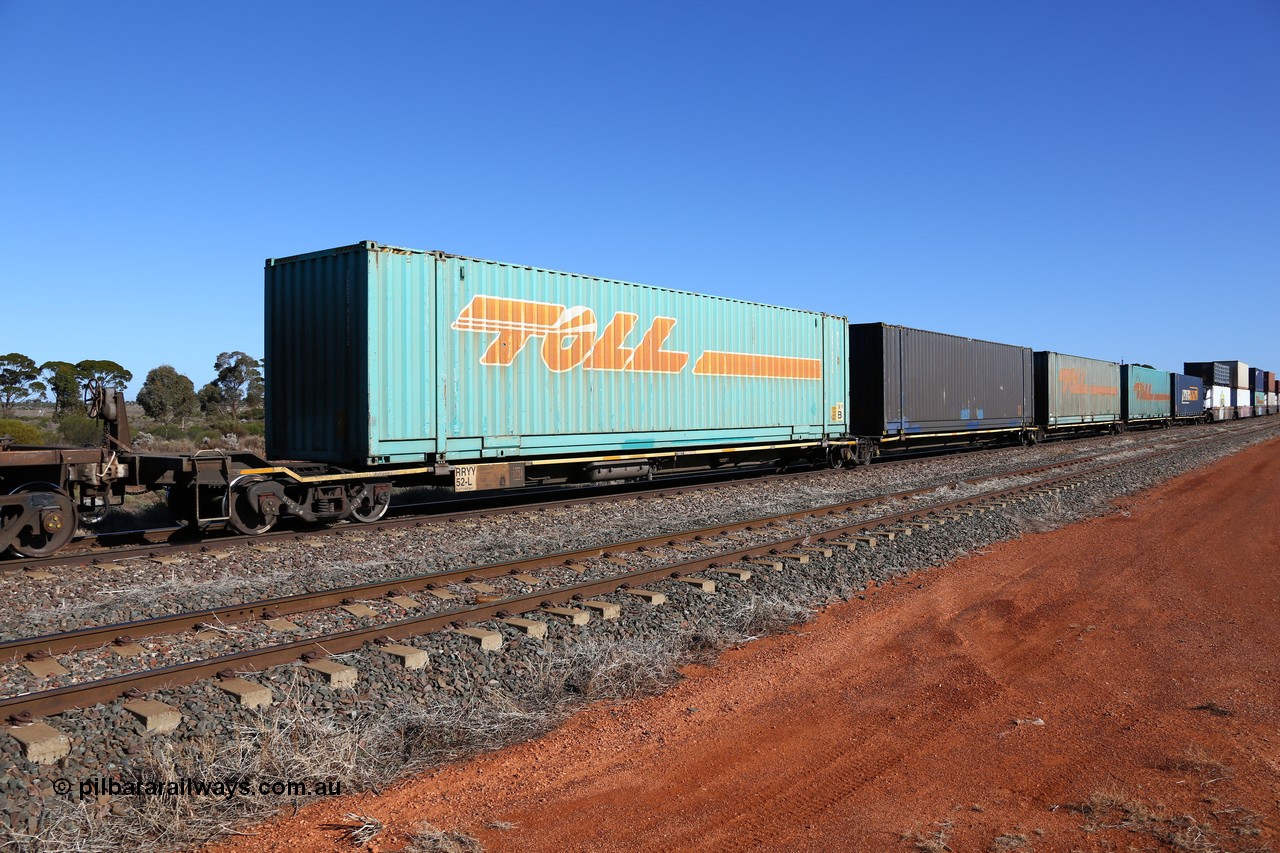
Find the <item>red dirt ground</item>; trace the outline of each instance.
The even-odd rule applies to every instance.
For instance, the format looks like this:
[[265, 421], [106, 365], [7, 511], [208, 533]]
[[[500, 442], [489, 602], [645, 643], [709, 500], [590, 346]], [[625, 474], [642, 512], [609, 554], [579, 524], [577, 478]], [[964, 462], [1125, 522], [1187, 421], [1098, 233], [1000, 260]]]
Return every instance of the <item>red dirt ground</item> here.
[[836, 606], [797, 631], [729, 651], [715, 667], [691, 667], [686, 679], [658, 698], [589, 708], [543, 738], [412, 779], [382, 793], [324, 801], [261, 827], [224, 848], [238, 851], [354, 849], [333, 825], [352, 812], [377, 816], [387, 827], [368, 847], [400, 850], [419, 821], [475, 835], [490, 850], [648, 850], [737, 849], [891, 851], [1254, 850], [1274, 848], [1280, 827], [1280, 441], [1275, 439], [1120, 503], [1108, 517], [994, 546], [987, 553], [883, 587], [865, 600]]

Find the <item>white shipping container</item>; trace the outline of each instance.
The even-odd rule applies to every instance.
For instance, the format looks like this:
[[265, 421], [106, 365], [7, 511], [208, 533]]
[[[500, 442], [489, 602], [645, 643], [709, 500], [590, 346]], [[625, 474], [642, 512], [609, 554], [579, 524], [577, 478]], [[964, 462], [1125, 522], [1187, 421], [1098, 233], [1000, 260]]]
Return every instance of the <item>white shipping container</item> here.
[[1231, 405], [1235, 407], [1236, 413], [1236, 417], [1240, 418], [1252, 416], [1253, 410], [1253, 391], [1245, 387], [1236, 387], [1231, 389]]
[[1233, 389], [1226, 386], [1213, 385], [1207, 388], [1205, 396], [1205, 409], [1210, 412], [1214, 421], [1227, 420], [1234, 417]]

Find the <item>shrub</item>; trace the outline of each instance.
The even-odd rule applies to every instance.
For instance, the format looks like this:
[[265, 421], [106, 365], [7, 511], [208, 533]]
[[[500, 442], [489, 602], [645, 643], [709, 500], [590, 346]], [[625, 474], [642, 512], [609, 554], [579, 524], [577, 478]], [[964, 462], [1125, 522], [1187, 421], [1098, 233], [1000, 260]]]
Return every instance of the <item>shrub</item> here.
[[45, 438], [41, 429], [35, 425], [21, 420], [8, 418], [0, 418], [0, 436], [9, 436], [13, 439], [15, 444], [24, 445], [37, 445], [45, 443]]
[[62, 418], [59, 427], [59, 434], [65, 443], [72, 446], [96, 446], [102, 442], [103, 428], [101, 422], [96, 419], [78, 414], [68, 414]]

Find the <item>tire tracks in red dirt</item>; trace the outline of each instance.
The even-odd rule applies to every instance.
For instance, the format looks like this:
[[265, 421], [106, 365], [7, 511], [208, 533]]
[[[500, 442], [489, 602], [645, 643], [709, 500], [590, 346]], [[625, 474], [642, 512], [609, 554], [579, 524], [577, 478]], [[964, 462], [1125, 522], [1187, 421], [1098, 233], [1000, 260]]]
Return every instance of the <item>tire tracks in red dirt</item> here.
[[353, 849], [331, 826], [352, 811], [377, 817], [387, 826], [369, 847], [399, 850], [420, 821], [475, 835], [491, 850], [605, 850], [760, 849], [872, 851], [934, 849], [956, 851], [1173, 849], [1174, 840], [1205, 842], [1197, 850], [1274, 848], [1280, 824], [1280, 440], [1272, 440], [1119, 502], [1111, 515], [990, 547], [987, 552], [883, 586], [864, 600], [833, 606], [807, 626], [727, 652], [714, 667], [688, 667], [685, 679], [660, 697], [588, 708], [541, 739], [431, 772], [382, 792], [316, 803], [226, 844], [231, 850]]

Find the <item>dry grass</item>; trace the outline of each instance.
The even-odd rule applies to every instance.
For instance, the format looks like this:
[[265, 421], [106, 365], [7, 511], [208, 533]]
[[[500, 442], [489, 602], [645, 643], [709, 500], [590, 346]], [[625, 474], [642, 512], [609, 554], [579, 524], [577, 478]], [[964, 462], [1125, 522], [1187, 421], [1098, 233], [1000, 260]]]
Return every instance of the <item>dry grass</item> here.
[[351, 844], [359, 846], [369, 843], [383, 831], [384, 825], [378, 818], [366, 815], [354, 813], [348, 813], [344, 815], [348, 823], [340, 825]]
[[912, 849], [921, 853], [955, 853], [948, 843], [952, 825], [951, 821], [947, 820], [937, 824], [938, 830], [904, 830], [901, 834], [901, 840], [905, 843], [910, 845]]
[[1193, 774], [1208, 777], [1201, 784], [1207, 784], [1228, 779], [1232, 776], [1232, 769], [1220, 758], [1213, 756], [1202, 746], [1198, 744], [1193, 744], [1186, 749], [1181, 757], [1167, 761], [1162, 768], [1167, 770]]
[[988, 850], [992, 853], [1005, 853], [1016, 850], [1023, 851], [1023, 853], [1031, 853], [1027, 850], [1024, 850], [1029, 840], [1026, 835], [1018, 833], [1004, 833], [994, 839], [989, 846]]
[[[0, 832], [0, 845], [20, 850], [78, 851], [181, 848], [236, 831], [235, 825], [262, 819], [281, 807], [299, 806], [308, 799], [257, 793], [259, 782], [284, 780], [341, 781], [343, 792], [374, 789], [412, 772], [529, 739], [551, 729], [584, 700], [617, 700], [656, 693], [679, 678], [679, 666], [692, 660], [705, 660], [724, 647], [787, 627], [807, 618], [812, 611], [781, 598], [753, 595], [710, 621], [691, 622], [681, 631], [656, 638], [590, 637], [558, 644], [527, 673], [518, 693], [485, 689], [459, 697], [436, 693], [428, 704], [405, 704], [374, 716], [352, 719], [319, 713], [303, 699], [313, 688], [296, 674], [279, 686], [283, 697], [273, 708], [231, 734], [172, 742], [156, 740], [130, 769], [129, 779], [139, 783], [170, 783], [182, 779], [227, 780], [228, 784], [248, 783], [249, 795], [128, 797], [102, 804], [54, 798], [46, 803], [45, 829], [33, 836], [14, 829]], [[472, 838], [427, 832], [419, 843], [420, 849], [479, 849]], [[151, 600], [179, 591], [184, 583], [175, 577], [146, 591]], [[378, 827], [361, 817], [351, 834], [372, 837]], [[113, 591], [116, 606], [143, 594], [141, 589]], [[92, 615], [94, 605], [66, 606], [78, 616]], [[210, 588], [237, 582], [231, 577], [210, 582]]]
[[479, 841], [468, 835], [459, 832], [442, 830], [425, 821], [418, 824], [408, 846], [404, 848], [404, 853], [481, 853], [483, 848]]
[[577, 694], [590, 699], [618, 699], [656, 693], [676, 679], [678, 675], [675, 663], [680, 657], [680, 640], [662, 638], [617, 640], [605, 638], [589, 638], [566, 647], [561, 655], [549, 659], [541, 674], [544, 689]]
[[1171, 815], [1161, 806], [1147, 804], [1116, 791], [1096, 791], [1082, 805], [1072, 807], [1088, 818], [1082, 829], [1087, 832], [1099, 832], [1105, 830], [1123, 830], [1147, 836], [1166, 849], [1183, 853], [1268, 853], [1269, 847], [1241, 846], [1239, 842], [1259, 835], [1255, 825], [1257, 816], [1242, 809], [1225, 809], [1214, 813], [1215, 817], [1227, 816], [1232, 819], [1225, 832], [1190, 815]]

